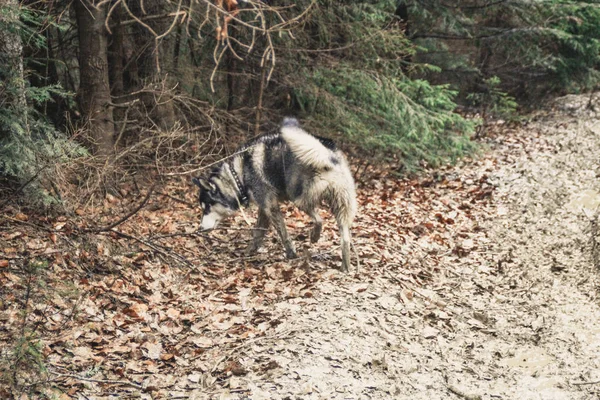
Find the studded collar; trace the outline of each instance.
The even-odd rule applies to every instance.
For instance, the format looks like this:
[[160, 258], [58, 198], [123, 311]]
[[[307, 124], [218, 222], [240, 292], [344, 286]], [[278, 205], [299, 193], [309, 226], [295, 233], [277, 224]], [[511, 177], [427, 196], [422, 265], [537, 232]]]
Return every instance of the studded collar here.
[[240, 196], [240, 201], [243, 206], [248, 206], [249, 202], [249, 198], [247, 189], [242, 183], [240, 179], [233, 166], [233, 165], [229, 164], [229, 169], [233, 177], [238, 191], [241, 197]]

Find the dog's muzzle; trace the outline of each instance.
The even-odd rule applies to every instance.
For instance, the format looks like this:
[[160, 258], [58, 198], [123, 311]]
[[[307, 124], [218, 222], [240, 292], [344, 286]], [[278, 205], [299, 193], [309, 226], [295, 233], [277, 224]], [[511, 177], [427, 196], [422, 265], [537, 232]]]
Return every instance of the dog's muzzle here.
[[217, 227], [218, 223], [220, 222], [220, 218], [214, 213], [209, 213], [202, 216], [201, 224], [199, 230], [202, 231], [209, 231]]

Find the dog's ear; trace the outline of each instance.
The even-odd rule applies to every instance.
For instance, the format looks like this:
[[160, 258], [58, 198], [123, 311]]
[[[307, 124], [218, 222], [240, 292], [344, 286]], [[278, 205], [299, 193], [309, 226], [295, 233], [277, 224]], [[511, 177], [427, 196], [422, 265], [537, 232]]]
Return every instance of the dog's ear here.
[[203, 178], [192, 177], [192, 182], [200, 188], [203, 189], [208, 190], [210, 191], [214, 189], [214, 185], [205, 179]]

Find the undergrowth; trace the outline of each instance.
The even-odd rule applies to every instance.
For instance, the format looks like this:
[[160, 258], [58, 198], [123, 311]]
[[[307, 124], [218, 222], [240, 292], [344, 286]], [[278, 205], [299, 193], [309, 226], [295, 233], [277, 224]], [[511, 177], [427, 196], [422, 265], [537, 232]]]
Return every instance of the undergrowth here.
[[[7, 319], [2, 335], [7, 335], [1, 340], [8, 344], [0, 353], [0, 395], [4, 398], [19, 398], [24, 395], [30, 398], [48, 398], [49, 373], [45, 355], [44, 339], [48, 338], [50, 333], [46, 326], [49, 321], [61, 321], [57, 327], [62, 328], [76, 315], [76, 306], [79, 293], [67, 283], [59, 287], [49, 279], [49, 261], [40, 259], [23, 260], [19, 269], [9, 275], [12, 282], [10, 293], [6, 287], [2, 289], [0, 307], [3, 317]], [[58, 310], [53, 305], [53, 298], [60, 298], [60, 302], [69, 306], [69, 311]]]
[[422, 160], [433, 167], [475, 151], [476, 145], [469, 139], [477, 121], [466, 119], [454, 112], [456, 105], [452, 98], [457, 94], [445, 85], [432, 86], [427, 81], [388, 77], [377, 73], [355, 69], [350, 66], [340, 66], [335, 69], [318, 69], [307, 73], [307, 85], [296, 90], [296, 98], [300, 107], [307, 118], [324, 131], [341, 133], [358, 147], [373, 154], [382, 154], [399, 159], [407, 170], [414, 170]]

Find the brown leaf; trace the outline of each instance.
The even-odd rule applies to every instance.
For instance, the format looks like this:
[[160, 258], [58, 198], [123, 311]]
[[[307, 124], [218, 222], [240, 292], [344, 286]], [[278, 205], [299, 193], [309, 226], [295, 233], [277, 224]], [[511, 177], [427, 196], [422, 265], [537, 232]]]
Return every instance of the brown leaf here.
[[437, 336], [439, 333], [439, 331], [437, 329], [430, 326], [427, 326], [423, 329], [422, 334], [425, 339], [431, 339], [437, 337]]
[[147, 350], [147, 352], [145, 356], [153, 360], [155, 360], [159, 359], [163, 350], [162, 345], [160, 342], [155, 343], [147, 342], [142, 345], [143, 348]]
[[146, 320], [147, 317], [148, 307], [146, 304], [140, 303], [134, 303], [129, 307], [123, 310], [123, 313], [135, 319], [140, 320]]
[[14, 218], [20, 221], [26, 221], [30, 218], [28, 216], [22, 213], [17, 213]]
[[169, 308], [166, 313], [169, 319], [175, 320], [179, 319], [180, 313], [180, 311], [176, 309], [172, 308]]
[[241, 364], [239, 361], [232, 361], [225, 367], [225, 372], [230, 372], [235, 376], [239, 376], [246, 375], [248, 372]]
[[92, 351], [89, 347], [81, 346], [80, 347], [76, 347], [72, 349], [72, 352], [75, 356], [83, 358], [91, 358], [93, 355]]
[[116, 345], [118, 346], [110, 346], [107, 348], [108, 352], [113, 353], [121, 354], [126, 353], [128, 353], [132, 351], [132, 349], [131, 347], [122, 345], [120, 346]]
[[213, 346], [215, 342], [211, 339], [207, 337], [193, 337], [192, 341], [197, 347], [204, 348], [208, 348]]
[[9, 261], [7, 260], [0, 260], [0, 268], [5, 268], [9, 266]]
[[3, 235], [6, 240], [12, 240], [19, 237], [23, 236], [23, 233], [19, 231], [15, 231], [17, 232], [8, 233], [4, 235]]
[[271, 360], [260, 368], [262, 372], [265, 372], [269, 370], [275, 369], [280, 367], [280, 365], [275, 360]]

